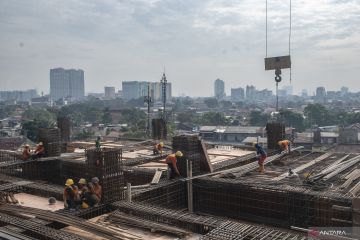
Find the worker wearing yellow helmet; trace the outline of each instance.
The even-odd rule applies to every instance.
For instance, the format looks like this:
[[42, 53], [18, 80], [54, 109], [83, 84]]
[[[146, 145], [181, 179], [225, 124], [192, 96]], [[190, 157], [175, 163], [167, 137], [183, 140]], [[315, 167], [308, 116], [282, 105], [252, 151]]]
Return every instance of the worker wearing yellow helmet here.
[[166, 161], [166, 162], [168, 166], [168, 174], [170, 175], [170, 179], [175, 179], [173, 178], [179, 177], [181, 176], [179, 171], [177, 167], [177, 161], [181, 158], [183, 157], [183, 153], [181, 151], [177, 151], [175, 154], [171, 154], [167, 156]]
[[74, 210], [75, 210], [76, 206], [76, 196], [78, 196], [78, 189], [76, 185], [74, 185], [74, 183], [73, 179], [67, 179], [65, 185], [65, 187], [63, 193], [63, 200], [65, 209]]
[[153, 154], [155, 155], [162, 154], [163, 152], [164, 143], [163, 142], [159, 142], [161, 143], [156, 144], [153, 149]]

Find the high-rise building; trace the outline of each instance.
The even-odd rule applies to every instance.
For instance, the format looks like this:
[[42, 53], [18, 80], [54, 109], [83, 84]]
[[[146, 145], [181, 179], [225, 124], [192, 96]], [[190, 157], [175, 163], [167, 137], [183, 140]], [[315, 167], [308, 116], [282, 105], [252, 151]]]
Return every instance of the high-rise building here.
[[320, 101], [324, 101], [326, 97], [326, 91], [324, 87], [317, 87], [316, 90], [316, 99]]
[[256, 96], [256, 90], [255, 86], [251, 86], [253, 85], [249, 86], [247, 84], [246, 89], [246, 99], [251, 100], [255, 98]]
[[231, 88], [231, 100], [234, 101], [240, 101], [244, 100], [245, 96], [245, 92], [243, 88], [239, 87], [241, 88]]
[[224, 81], [220, 79], [216, 79], [214, 83], [214, 92], [215, 98], [220, 99], [218, 100], [224, 99], [226, 95], [225, 92], [225, 85]]
[[349, 88], [347, 87], [343, 87], [345, 86], [341, 87], [340, 93], [341, 91], [341, 96], [343, 97], [347, 96], [349, 92]]
[[70, 69], [56, 68], [54, 69], [50, 69], [50, 98], [55, 101], [62, 98], [70, 98], [74, 100], [79, 100], [83, 99], [85, 95], [84, 86], [84, 71], [79, 69], [80, 70]]
[[[162, 87], [160, 82], [156, 82], [136, 81], [123, 81], [122, 84], [122, 95], [125, 100], [137, 99], [148, 95], [148, 86], [150, 89], [150, 95], [152, 99], [154, 102], [161, 101], [162, 101]], [[166, 86], [166, 98], [168, 102], [171, 99], [172, 95], [172, 84], [168, 82]]]
[[105, 99], [114, 99], [116, 97], [115, 92], [115, 87], [106, 87], [104, 88], [104, 92], [105, 96], [104, 94]]

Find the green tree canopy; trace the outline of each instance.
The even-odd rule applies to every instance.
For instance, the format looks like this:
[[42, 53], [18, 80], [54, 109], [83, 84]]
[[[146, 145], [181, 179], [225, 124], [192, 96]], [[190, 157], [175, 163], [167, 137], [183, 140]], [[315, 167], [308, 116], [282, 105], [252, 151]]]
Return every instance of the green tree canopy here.
[[204, 101], [204, 102], [207, 106], [209, 108], [214, 108], [218, 107], [219, 104], [217, 99], [215, 98], [206, 98]]

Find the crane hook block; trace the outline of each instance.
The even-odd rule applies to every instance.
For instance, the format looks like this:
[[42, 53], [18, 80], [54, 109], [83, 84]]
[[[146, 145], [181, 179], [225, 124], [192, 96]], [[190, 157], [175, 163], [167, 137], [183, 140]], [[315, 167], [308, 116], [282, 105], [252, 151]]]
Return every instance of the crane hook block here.
[[265, 70], [271, 70], [282, 69], [291, 68], [291, 60], [290, 55], [285, 56], [273, 57], [265, 58]]

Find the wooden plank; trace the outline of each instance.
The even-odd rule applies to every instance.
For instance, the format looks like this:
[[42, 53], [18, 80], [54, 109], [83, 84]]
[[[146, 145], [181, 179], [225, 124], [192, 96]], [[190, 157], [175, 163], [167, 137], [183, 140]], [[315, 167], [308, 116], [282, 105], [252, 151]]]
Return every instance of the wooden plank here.
[[348, 180], [350, 178], [354, 176], [352, 175], [360, 174], [360, 169], [356, 169], [354, 170], [350, 173], [348, 174], [344, 177], [342, 178]]
[[208, 172], [212, 173], [213, 172], [213, 168], [208, 154], [207, 151], [205, 144], [203, 140], [200, 140], [200, 142], [202, 153], [201, 152], [202, 157], [201, 158], [202, 162], [201, 162], [205, 169], [209, 171]]
[[164, 171], [157, 170], [154, 175], [153, 180], [152, 178], [151, 184], [158, 184], [163, 172]]
[[354, 187], [350, 189], [349, 194], [353, 197], [357, 197], [357, 194], [360, 190], [360, 182], [358, 182]]
[[348, 160], [351, 161], [345, 164], [342, 164], [339, 168], [325, 176], [326, 177], [323, 177], [324, 180], [328, 180], [340, 173], [352, 166], [358, 163], [359, 161], [360, 163], [360, 156], [356, 156], [358, 157], [355, 157], [351, 159], [352, 161]]
[[349, 187], [352, 183], [360, 177], [360, 176], [353, 176], [353, 178], [349, 178], [348, 180], [343, 183], [344, 184], [340, 186], [340, 189], [344, 189]]
[[[326, 153], [309, 162], [298, 167], [294, 169], [293, 168], [293, 172], [297, 173], [302, 171], [307, 168], [329, 157], [334, 153]], [[286, 177], [288, 173], [286, 172], [279, 176], [273, 179], [273, 180], [278, 181], [282, 180], [282, 179], [286, 178]]]

